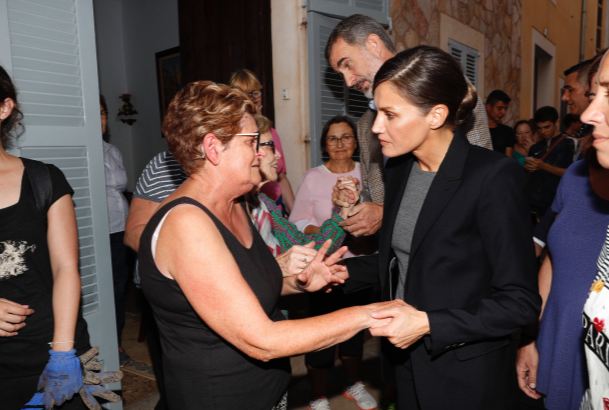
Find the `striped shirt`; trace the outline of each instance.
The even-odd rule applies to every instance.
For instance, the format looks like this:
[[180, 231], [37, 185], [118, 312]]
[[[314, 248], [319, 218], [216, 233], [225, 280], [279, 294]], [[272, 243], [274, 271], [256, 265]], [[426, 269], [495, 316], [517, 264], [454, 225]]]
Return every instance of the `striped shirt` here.
[[153, 157], [143, 170], [137, 182], [134, 196], [139, 198], [156, 202], [161, 202], [168, 196], [175, 191], [180, 184], [187, 178], [181, 166], [169, 151], [164, 151]]

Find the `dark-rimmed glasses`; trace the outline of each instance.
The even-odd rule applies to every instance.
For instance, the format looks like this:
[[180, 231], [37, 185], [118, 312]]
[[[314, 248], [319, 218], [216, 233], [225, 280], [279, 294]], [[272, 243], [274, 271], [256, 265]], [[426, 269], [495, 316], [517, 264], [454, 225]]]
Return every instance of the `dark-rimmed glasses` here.
[[273, 140], [270, 140], [265, 142], [261, 142], [257, 145], [261, 148], [264, 147], [269, 147], [274, 155], [275, 153], [275, 144]]
[[354, 135], [346, 134], [339, 137], [337, 136], [331, 136], [327, 137], [326, 141], [329, 146], [336, 146], [340, 143], [339, 142], [343, 145], [352, 144], [354, 141]]

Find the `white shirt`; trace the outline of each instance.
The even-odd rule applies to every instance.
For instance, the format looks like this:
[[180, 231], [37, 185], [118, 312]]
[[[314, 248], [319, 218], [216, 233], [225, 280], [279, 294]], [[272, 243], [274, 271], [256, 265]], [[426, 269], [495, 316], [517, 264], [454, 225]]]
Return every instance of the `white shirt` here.
[[112, 233], [120, 232], [125, 230], [125, 223], [128, 211], [128, 204], [123, 192], [125, 191], [127, 183], [127, 175], [124, 166], [122, 156], [118, 148], [104, 141], [103, 144], [106, 191], [109, 223], [109, 232]]

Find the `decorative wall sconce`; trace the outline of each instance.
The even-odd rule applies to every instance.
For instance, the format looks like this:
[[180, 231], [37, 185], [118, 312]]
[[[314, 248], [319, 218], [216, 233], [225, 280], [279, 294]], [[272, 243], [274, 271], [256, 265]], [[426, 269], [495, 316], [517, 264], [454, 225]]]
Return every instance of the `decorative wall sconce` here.
[[131, 102], [131, 94], [126, 93], [120, 95], [119, 98], [122, 102], [122, 103], [117, 114], [117, 118], [122, 122], [128, 125], [133, 125], [136, 121], [136, 115], [139, 114]]

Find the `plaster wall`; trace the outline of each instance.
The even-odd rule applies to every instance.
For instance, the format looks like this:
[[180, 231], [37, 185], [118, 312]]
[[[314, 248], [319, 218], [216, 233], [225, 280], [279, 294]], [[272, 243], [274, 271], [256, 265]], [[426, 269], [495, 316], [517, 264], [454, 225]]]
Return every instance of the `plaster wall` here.
[[281, 138], [288, 171], [288, 176], [295, 193], [309, 164], [309, 137], [308, 82], [306, 10], [300, 1], [271, 0], [272, 43], [274, 94], [275, 118], [275, 126]]
[[598, 1], [594, 0], [584, 0], [586, 13], [583, 51], [580, 46], [581, 21], [582, 1], [564, 0], [551, 1], [522, 0], [522, 37], [521, 50], [523, 70], [521, 80], [521, 100], [520, 113], [523, 118], [531, 117], [533, 109], [533, 48], [535, 43], [534, 39], [541, 34], [545, 40], [555, 46], [554, 64], [555, 68], [554, 76], [551, 80], [554, 88], [553, 104], [556, 108], [560, 106], [560, 88], [564, 80], [563, 71], [580, 61], [580, 52], [584, 59], [592, 57], [595, 53], [595, 32]]

